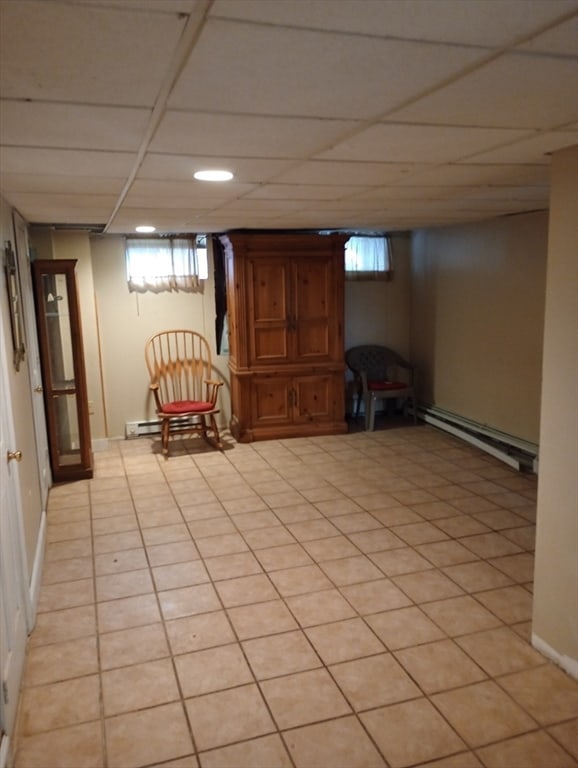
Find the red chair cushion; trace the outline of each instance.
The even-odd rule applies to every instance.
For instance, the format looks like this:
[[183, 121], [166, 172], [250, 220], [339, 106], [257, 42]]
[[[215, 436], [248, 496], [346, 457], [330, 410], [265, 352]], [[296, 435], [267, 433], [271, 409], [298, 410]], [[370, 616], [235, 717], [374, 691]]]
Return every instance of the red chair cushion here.
[[162, 409], [162, 413], [171, 415], [176, 414], [174, 415], [189, 413], [201, 413], [211, 411], [215, 408], [210, 402], [196, 401], [175, 401], [164, 405]]
[[390, 381], [376, 381], [372, 380], [368, 382], [368, 388], [371, 390], [378, 390], [383, 391], [404, 389], [408, 387], [407, 383], [402, 382]]

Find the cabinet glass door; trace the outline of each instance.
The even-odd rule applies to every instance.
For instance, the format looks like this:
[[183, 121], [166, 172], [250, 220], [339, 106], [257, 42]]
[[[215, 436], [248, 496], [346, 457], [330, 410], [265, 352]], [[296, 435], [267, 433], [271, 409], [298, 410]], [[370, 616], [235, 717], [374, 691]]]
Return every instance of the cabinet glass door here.
[[82, 343], [74, 270], [75, 262], [69, 260], [35, 261], [33, 266], [44, 390], [52, 469], [55, 481], [92, 476], [92, 466]]

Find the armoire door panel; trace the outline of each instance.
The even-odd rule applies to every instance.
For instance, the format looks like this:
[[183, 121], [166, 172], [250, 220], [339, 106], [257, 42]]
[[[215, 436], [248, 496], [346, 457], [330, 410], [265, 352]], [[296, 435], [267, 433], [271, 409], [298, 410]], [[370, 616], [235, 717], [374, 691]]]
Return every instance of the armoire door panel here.
[[282, 260], [257, 258], [248, 261], [249, 277], [248, 283], [249, 291], [248, 316], [250, 320], [250, 357], [252, 364], [283, 362], [287, 361], [290, 355], [289, 322], [289, 265]]
[[291, 387], [291, 379], [287, 377], [263, 376], [265, 377], [254, 377], [252, 383], [253, 419], [253, 426], [257, 427], [269, 424], [287, 424], [292, 422], [293, 402], [294, 396]]
[[311, 261], [300, 259], [295, 263], [296, 277], [296, 291], [295, 300], [297, 317], [301, 319], [323, 317], [328, 321], [330, 312], [331, 294], [332, 266], [329, 260], [319, 258]]
[[295, 420], [307, 422], [308, 421], [330, 420], [333, 416], [332, 387], [333, 378], [327, 375], [295, 377], [292, 382], [295, 393], [296, 407]]
[[313, 362], [332, 359], [329, 338], [329, 329], [334, 323], [334, 309], [332, 299], [331, 282], [333, 278], [332, 264], [330, 260], [318, 257], [310, 260], [300, 259], [294, 264], [295, 277], [294, 313], [294, 356], [296, 361]]
[[254, 259], [249, 262], [250, 270], [250, 284], [252, 292], [252, 302], [253, 308], [252, 317], [255, 322], [283, 320], [287, 317], [288, 271], [287, 264], [278, 259], [271, 261], [263, 259]]
[[301, 362], [316, 362], [329, 359], [329, 330], [326, 322], [312, 320], [307, 323], [298, 323], [295, 335], [296, 358]]
[[254, 329], [252, 348], [253, 352], [252, 358], [254, 363], [286, 362], [289, 358], [288, 340], [287, 333], [285, 328], [277, 328], [269, 326]]

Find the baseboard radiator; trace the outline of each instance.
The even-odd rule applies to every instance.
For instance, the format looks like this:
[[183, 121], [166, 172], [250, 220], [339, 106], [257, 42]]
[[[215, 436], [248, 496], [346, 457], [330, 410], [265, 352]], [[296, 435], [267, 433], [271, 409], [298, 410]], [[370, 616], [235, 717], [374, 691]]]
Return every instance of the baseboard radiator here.
[[434, 406], [418, 404], [418, 417], [429, 424], [456, 436], [488, 453], [519, 471], [530, 471], [537, 474], [539, 446], [523, 440]]
[[[126, 440], [148, 435], [156, 435], [161, 433], [161, 419], [153, 419], [153, 420], [125, 422], [125, 434]], [[178, 425], [179, 428], [185, 428], [194, 424], [198, 417], [184, 417], [180, 419], [172, 419], [172, 428]]]

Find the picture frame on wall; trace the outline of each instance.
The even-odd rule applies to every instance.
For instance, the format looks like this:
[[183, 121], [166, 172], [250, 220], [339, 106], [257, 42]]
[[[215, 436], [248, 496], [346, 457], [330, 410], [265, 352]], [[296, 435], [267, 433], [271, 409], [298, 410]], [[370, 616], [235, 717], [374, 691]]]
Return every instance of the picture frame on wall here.
[[10, 240], [4, 242], [4, 262], [10, 319], [13, 348], [13, 364], [16, 371], [19, 371], [21, 362], [25, 359], [25, 349], [24, 329], [22, 315], [22, 304], [20, 280], [16, 255]]

